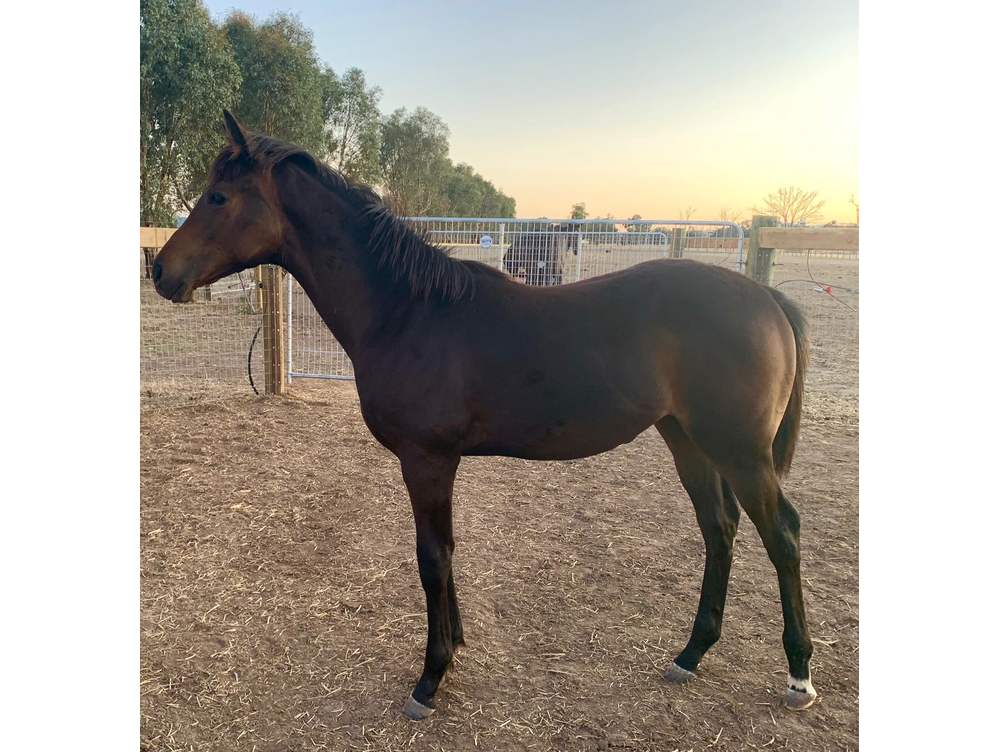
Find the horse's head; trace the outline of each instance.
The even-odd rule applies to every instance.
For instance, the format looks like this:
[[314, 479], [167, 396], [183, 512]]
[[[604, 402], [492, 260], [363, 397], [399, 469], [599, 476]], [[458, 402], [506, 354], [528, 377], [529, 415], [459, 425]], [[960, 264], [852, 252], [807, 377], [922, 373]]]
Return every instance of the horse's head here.
[[286, 224], [270, 171], [258, 168], [249, 144], [251, 138], [230, 113], [224, 112], [225, 124], [230, 143], [215, 163], [206, 189], [183, 224], [164, 246], [154, 261], [152, 274], [157, 293], [175, 302], [190, 302], [194, 290], [225, 276], [275, 259], [283, 243]]

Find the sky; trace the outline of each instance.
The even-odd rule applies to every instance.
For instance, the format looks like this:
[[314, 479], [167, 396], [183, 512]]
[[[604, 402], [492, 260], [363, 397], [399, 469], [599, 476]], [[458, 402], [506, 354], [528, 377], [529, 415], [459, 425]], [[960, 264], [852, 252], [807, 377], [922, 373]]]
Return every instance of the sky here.
[[591, 216], [675, 218], [691, 208], [696, 219], [717, 219], [724, 208], [748, 218], [764, 196], [785, 184], [816, 191], [825, 202], [822, 219], [853, 223], [856, 214], [849, 198], [858, 194], [858, 2], [762, 0], [751, 4], [737, 0], [611, 2], [542, 0], [494, 2], [355, 0], [351, 2], [311, 0], [206, 0], [207, 7], [217, 21], [236, 8], [263, 20], [276, 11], [294, 12], [313, 32], [318, 57], [339, 72], [356, 65], [382, 90], [381, 109], [427, 107], [449, 124], [452, 160], [467, 163], [517, 201], [518, 217], [567, 217], [572, 203], [584, 201]]

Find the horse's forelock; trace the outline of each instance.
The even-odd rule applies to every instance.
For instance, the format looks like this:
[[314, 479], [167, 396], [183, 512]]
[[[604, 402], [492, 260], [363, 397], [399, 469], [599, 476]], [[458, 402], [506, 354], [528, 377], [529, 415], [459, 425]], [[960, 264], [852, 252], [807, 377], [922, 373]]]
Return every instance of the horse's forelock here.
[[216, 158], [213, 164], [210, 175], [213, 182], [224, 180], [233, 180], [238, 177], [253, 169], [255, 159], [245, 150], [232, 144], [227, 144]]

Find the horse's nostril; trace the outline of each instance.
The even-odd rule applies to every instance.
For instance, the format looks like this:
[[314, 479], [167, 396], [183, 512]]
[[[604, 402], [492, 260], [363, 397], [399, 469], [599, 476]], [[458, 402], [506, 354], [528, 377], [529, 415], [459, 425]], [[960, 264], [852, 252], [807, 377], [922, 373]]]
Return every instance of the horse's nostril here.
[[152, 278], [154, 283], [158, 283], [162, 275], [162, 267], [161, 263], [157, 259], [154, 263], [152, 267]]

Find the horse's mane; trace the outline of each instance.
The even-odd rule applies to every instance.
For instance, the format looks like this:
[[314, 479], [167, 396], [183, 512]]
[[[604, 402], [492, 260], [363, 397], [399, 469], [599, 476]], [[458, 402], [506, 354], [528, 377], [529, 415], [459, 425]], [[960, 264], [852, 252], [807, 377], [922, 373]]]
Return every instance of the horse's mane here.
[[230, 179], [254, 167], [270, 170], [281, 162], [292, 161], [314, 177], [322, 186], [344, 197], [358, 212], [368, 252], [375, 258], [377, 268], [387, 271], [392, 281], [405, 287], [412, 298], [437, 298], [446, 302], [469, 300], [475, 296], [477, 275], [507, 277], [504, 273], [479, 262], [452, 258], [446, 251], [432, 244], [391, 211], [370, 187], [353, 182], [341, 173], [318, 160], [302, 148], [265, 136], [255, 134], [248, 138], [246, 151], [230, 144], [218, 157], [212, 169], [213, 179]]

